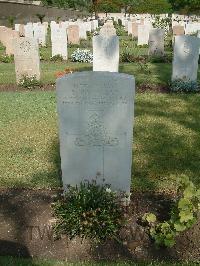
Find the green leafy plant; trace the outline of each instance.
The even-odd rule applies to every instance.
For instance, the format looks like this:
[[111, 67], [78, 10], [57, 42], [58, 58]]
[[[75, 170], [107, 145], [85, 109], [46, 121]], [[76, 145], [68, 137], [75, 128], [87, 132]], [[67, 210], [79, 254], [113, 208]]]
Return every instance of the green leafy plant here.
[[80, 46], [81, 45], [77, 44], [68, 43], [68, 48], [79, 48]]
[[24, 75], [23, 76], [20, 80], [18, 84], [20, 86], [26, 89], [30, 90], [35, 89], [41, 86], [40, 80], [39, 82], [34, 74], [34, 76], [30, 76]]
[[139, 48], [148, 48], [148, 44], [144, 44], [142, 45], [138, 45]]
[[121, 198], [115, 192], [111, 191], [110, 186], [104, 183], [101, 185], [97, 184], [96, 180], [81, 182], [79, 186], [71, 187], [73, 186], [68, 186], [67, 192], [57, 201], [53, 205], [54, 213], [57, 221], [54, 227], [54, 231], [56, 235], [66, 234], [71, 239], [77, 236], [84, 238], [89, 238], [98, 241], [109, 239], [117, 238], [119, 231], [125, 222], [124, 211], [120, 201]]
[[173, 92], [181, 92], [186, 93], [195, 92], [199, 92], [200, 90], [200, 84], [196, 81], [185, 80], [177, 79], [179, 80], [175, 80], [170, 83], [169, 88], [170, 86], [170, 91]]
[[116, 25], [115, 27], [117, 36], [126, 36], [127, 34], [127, 33], [124, 28], [123, 26]]
[[155, 19], [156, 20], [152, 23], [154, 28], [158, 28], [166, 30], [165, 31], [165, 38], [167, 38], [169, 27], [170, 29], [171, 24], [171, 20], [168, 18], [160, 18], [160, 16], [156, 16]]
[[122, 26], [122, 20], [120, 19], [118, 19], [118, 25], [121, 26]]
[[63, 61], [63, 57], [60, 55], [55, 55], [56, 56], [52, 56], [50, 59], [51, 61], [56, 62], [62, 62]]
[[10, 55], [1, 55], [0, 58], [0, 62], [5, 63], [12, 63], [14, 60], [14, 56], [12, 55], [8, 56]]
[[193, 183], [189, 179], [187, 176], [181, 176], [178, 181], [178, 195], [176, 200], [173, 205], [170, 216], [170, 220], [162, 222], [158, 222], [157, 217], [152, 213], [146, 213], [143, 217], [143, 221], [147, 222], [149, 226], [149, 231], [150, 235], [154, 240], [156, 245], [159, 246], [173, 247], [176, 244], [175, 239], [177, 235], [186, 230], [191, 228], [197, 221], [198, 215], [200, 208], [200, 189], [197, 189]]
[[59, 16], [56, 18], [56, 22], [59, 23], [61, 19], [61, 16]]

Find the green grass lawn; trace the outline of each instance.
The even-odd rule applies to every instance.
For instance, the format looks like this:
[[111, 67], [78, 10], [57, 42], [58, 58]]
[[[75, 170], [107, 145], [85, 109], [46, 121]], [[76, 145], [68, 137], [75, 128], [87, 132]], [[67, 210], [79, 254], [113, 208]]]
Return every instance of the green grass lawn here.
[[[148, 62], [148, 68], [152, 74], [147, 74], [141, 67], [138, 63], [125, 63], [120, 65], [119, 72], [124, 73], [130, 74], [135, 76], [137, 84], [143, 83], [148, 84], [162, 84], [166, 85], [170, 81], [171, 75], [171, 64], [156, 63], [152, 64]], [[60, 71], [64, 71], [65, 68], [73, 68], [79, 71], [92, 71], [92, 64], [87, 63], [59, 62], [52, 63], [46, 62], [41, 62], [41, 82], [44, 84], [55, 83], [56, 77], [56, 73]], [[0, 63], [0, 84], [15, 84], [16, 82], [14, 64], [12, 63]], [[200, 70], [199, 72], [199, 78], [200, 76]]]
[[[133, 190], [147, 190], [164, 191], [173, 190], [176, 179], [182, 174], [187, 174], [197, 185], [199, 184], [200, 160], [200, 152], [199, 148], [200, 142], [200, 94], [185, 95], [146, 93], [143, 94], [139, 93], [136, 95], [135, 108], [134, 143], [133, 148], [133, 167], [132, 186]], [[0, 187], [31, 187], [38, 188], [57, 187], [60, 183], [60, 169], [59, 154], [58, 133], [55, 92], [2, 92], [0, 98]]]
[[199, 263], [185, 262], [178, 263], [166, 262], [156, 262], [158, 261], [152, 262], [124, 262], [126, 261], [120, 262], [79, 262], [73, 263], [58, 261], [40, 260], [20, 259], [8, 257], [1, 257], [0, 255], [0, 265], [11, 266], [192, 266], [199, 265]]

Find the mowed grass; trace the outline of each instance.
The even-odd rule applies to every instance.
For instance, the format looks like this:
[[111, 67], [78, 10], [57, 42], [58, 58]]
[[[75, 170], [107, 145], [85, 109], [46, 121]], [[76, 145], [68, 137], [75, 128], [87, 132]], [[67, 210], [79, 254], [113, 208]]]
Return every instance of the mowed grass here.
[[[137, 84], [155, 84], [167, 85], [171, 78], [171, 64], [155, 63], [156, 64], [150, 63], [147, 64], [148, 70], [151, 72], [148, 75], [141, 67], [138, 63], [124, 63], [120, 65], [119, 72], [124, 73], [130, 74], [135, 76]], [[59, 71], [63, 71], [67, 68], [71, 68], [77, 71], [92, 71], [92, 64], [87, 63], [59, 62], [41, 62], [41, 82], [44, 84], [54, 84], [56, 79], [56, 75]], [[14, 65], [13, 63], [0, 63], [0, 84], [16, 84], [16, 79]], [[200, 70], [199, 72], [199, 78], [200, 76]]]
[[[183, 95], [150, 93], [137, 93], [135, 103], [134, 137], [133, 154], [133, 164], [132, 189], [142, 191], [173, 191], [178, 177], [182, 174], [186, 174], [199, 186], [200, 158], [200, 94]], [[59, 151], [58, 130], [55, 92], [2, 92], [0, 98], [0, 187], [21, 187], [44, 188], [58, 187], [60, 184], [60, 166]]]
[[152, 262], [135, 262], [131, 261], [115, 262], [106, 262], [108, 261], [100, 262], [94, 262], [96, 261], [90, 262], [79, 262], [73, 263], [60, 261], [42, 260], [38, 260], [32, 259], [34, 260], [28, 259], [17, 258], [7, 257], [1, 257], [0, 255], [0, 265], [13, 266], [194, 266], [199, 265], [199, 263], [187, 262], [180, 262], [175, 263], [171, 262], [164, 261], [166, 262], [160, 262], [156, 261]]
[[[41, 76], [41, 84], [54, 84], [56, 79], [56, 73], [63, 71], [67, 68], [71, 68], [77, 71], [92, 71], [92, 63], [77, 63], [71, 61], [71, 55], [78, 47], [81, 49], [89, 49], [92, 53], [92, 40], [82, 40], [79, 46], [73, 45], [68, 45], [68, 61], [56, 62], [50, 61], [51, 56], [51, 52], [50, 31], [48, 35], [47, 47], [40, 47], [40, 56], [45, 60], [41, 60], [40, 64]], [[171, 80], [172, 70], [172, 63], [151, 63], [143, 64], [136, 62], [130, 63], [120, 63], [119, 72], [124, 73], [130, 74], [135, 76], [137, 84], [154, 85], [168, 85]], [[128, 36], [124, 36], [120, 36], [120, 55], [128, 48], [129, 52], [136, 57], [141, 55], [146, 56], [148, 55], [148, 48], [137, 47], [137, 41], [133, 40]], [[16, 84], [16, 79], [14, 63], [4, 63], [0, 62], [0, 84]], [[172, 49], [166, 46], [165, 47], [165, 55], [172, 53]], [[0, 42], [0, 55], [5, 53], [5, 46], [4, 48]], [[200, 67], [198, 73], [198, 79], [200, 79]]]

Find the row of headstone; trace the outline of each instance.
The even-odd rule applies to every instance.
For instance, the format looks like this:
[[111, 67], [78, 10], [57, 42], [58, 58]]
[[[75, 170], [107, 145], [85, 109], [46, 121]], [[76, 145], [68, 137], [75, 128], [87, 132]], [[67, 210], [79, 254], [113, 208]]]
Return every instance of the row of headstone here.
[[[100, 31], [100, 35], [94, 36], [93, 41], [93, 71], [101, 71], [118, 72], [119, 64], [119, 40], [117, 36], [113, 25], [111, 21], [105, 24]], [[187, 39], [180, 39], [176, 38], [174, 51], [173, 74], [172, 79], [185, 79], [189, 78], [196, 79], [197, 70], [198, 64], [198, 54], [196, 57], [196, 53], [193, 46], [195, 46], [199, 54], [199, 46], [198, 48], [199, 41], [196, 37], [192, 37], [194, 45], [191, 46], [189, 45], [190, 41], [190, 36], [181, 36]], [[151, 29], [149, 35], [149, 55], [157, 55], [161, 56], [164, 55], [164, 30], [160, 29]], [[61, 53], [67, 60], [67, 35], [65, 29], [58, 27], [59, 33], [57, 31], [57, 36], [54, 40], [52, 34], [52, 53], [56, 55], [56, 54]], [[194, 67], [187, 67], [187, 63], [178, 63], [183, 59], [188, 61], [193, 60], [195, 63], [196, 68]], [[29, 75], [29, 71], [32, 75], [36, 75], [37, 79], [39, 76], [39, 71], [31, 71], [32, 68], [28, 68], [26, 67], [26, 63], [24, 68], [28, 69], [26, 74]], [[0, 27], [0, 37], [1, 39], [2, 33], [8, 30], [4, 27]], [[180, 49], [183, 53], [183, 57], [179, 56], [181, 60], [177, 60], [179, 51]], [[194, 76], [185, 74], [186, 70], [190, 72], [191, 68], [194, 74]], [[33, 55], [37, 58], [36, 62], [39, 62], [39, 55], [37, 56]], [[17, 75], [17, 81], [19, 81], [20, 77], [21, 74]], [[190, 47], [188, 48], [182, 49], [181, 43], [185, 47]], [[16, 73], [19, 73], [18, 67], [16, 65]], [[179, 66], [185, 69], [185, 71], [180, 70]], [[39, 63], [37, 63], [36, 69], [39, 69]], [[34, 64], [33, 62], [32, 64], [27, 64], [32, 67]], [[25, 54], [25, 62], [28, 56]], [[32, 39], [30, 39], [28, 43], [30, 44]], [[36, 49], [38, 55], [38, 45]], [[19, 43], [16, 41], [16, 47]], [[23, 59], [22, 53], [20, 56]], [[187, 53], [188, 57], [184, 55]], [[75, 25], [72, 25], [72, 29]], [[144, 25], [140, 25], [141, 28]], [[36, 47], [35, 44], [32, 46]], [[176, 74], [178, 73], [183, 73], [182, 74]], [[39, 43], [35, 40], [37, 44]], [[24, 48], [24, 53], [26, 50]], [[20, 63], [19, 65], [24, 65]], [[24, 47], [24, 44], [21, 46]]]
[[20, 37], [24, 37], [33, 38], [37, 41], [39, 45], [44, 46], [46, 46], [46, 41], [48, 26], [48, 22], [44, 22], [43, 24], [39, 23], [30, 23], [30, 22], [25, 25], [21, 24], [15, 24], [15, 30], [19, 32]]

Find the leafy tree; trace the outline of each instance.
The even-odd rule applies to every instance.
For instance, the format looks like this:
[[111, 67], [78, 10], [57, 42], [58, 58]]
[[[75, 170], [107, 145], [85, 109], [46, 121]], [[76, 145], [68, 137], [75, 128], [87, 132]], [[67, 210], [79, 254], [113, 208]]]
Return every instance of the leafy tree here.
[[162, 14], [171, 12], [172, 8], [171, 4], [167, 1], [169, 0], [138, 0], [136, 5], [132, 6], [130, 12], [133, 13], [141, 13], [158, 14]]
[[134, 6], [137, 5], [138, 1], [136, 0], [118, 0], [118, 2], [120, 6], [124, 11], [125, 15], [128, 13], [131, 13], [128, 11], [131, 11]]
[[106, 13], [106, 17], [107, 15], [107, 13], [112, 12], [118, 12], [119, 10], [119, 6], [117, 2], [118, 1], [106, 0], [101, 0], [97, 5], [97, 7], [96, 5], [98, 11], [102, 12], [102, 11]]
[[200, 0], [169, 0], [172, 5], [174, 10], [179, 12], [183, 14], [188, 14], [192, 13], [196, 14], [200, 14]]

